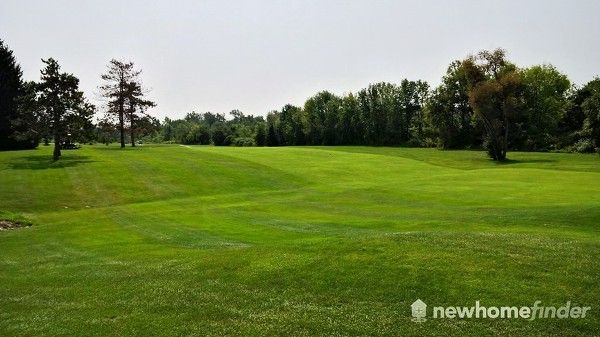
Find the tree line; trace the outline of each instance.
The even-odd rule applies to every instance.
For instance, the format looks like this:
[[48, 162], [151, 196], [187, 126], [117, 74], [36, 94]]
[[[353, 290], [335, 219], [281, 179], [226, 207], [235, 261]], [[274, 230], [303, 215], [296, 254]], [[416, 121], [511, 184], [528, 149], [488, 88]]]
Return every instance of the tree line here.
[[600, 152], [600, 79], [596, 78], [581, 87], [575, 87], [566, 76], [551, 65], [537, 65], [521, 69], [510, 62], [501, 48], [493, 51], [485, 51], [450, 64], [439, 86], [432, 88], [424, 81], [401, 80], [399, 84], [376, 83], [356, 92], [339, 96], [327, 91], [322, 91], [307, 99], [303, 106], [286, 105], [280, 110], [268, 112], [266, 118], [244, 115], [235, 109], [231, 114], [233, 118], [226, 120], [225, 115], [206, 113], [202, 115], [192, 113], [179, 120], [165, 119], [154, 140], [191, 144], [258, 146], [321, 145], [357, 145], [437, 147], [443, 149], [486, 149], [493, 160], [504, 160], [508, 150], [536, 151]]
[[600, 152], [600, 77], [580, 87], [573, 86], [567, 76], [551, 65], [538, 65], [522, 68], [509, 61], [503, 49], [485, 51], [450, 63], [439, 85], [433, 89], [426, 81], [405, 79], [396, 84], [382, 82], [373, 84], [357, 92], [339, 96], [327, 91], [322, 91], [307, 99], [302, 106], [286, 105], [280, 110], [268, 112], [265, 117], [244, 114], [236, 109], [227, 115], [220, 113], [189, 113], [182, 119], [165, 118], [161, 123], [145, 112], [156, 104], [145, 98], [139, 72], [131, 62], [111, 60], [106, 73], [102, 75], [101, 95], [106, 99], [105, 116], [93, 125], [90, 118], [97, 109], [85, 100], [77, 88], [78, 81], [70, 74], [60, 73], [53, 59], [46, 60], [40, 83], [27, 83], [20, 80], [20, 70], [10, 50], [1, 44], [0, 61], [2, 78], [11, 79], [0, 87], [1, 96], [15, 98], [1, 101], [0, 116], [4, 119], [0, 142], [3, 148], [31, 147], [37, 145], [36, 139], [54, 138], [54, 144], [59, 143], [67, 136], [107, 143], [118, 141], [124, 148], [126, 139], [135, 147], [137, 136], [141, 141], [228, 146], [355, 145], [437, 147], [443, 149], [485, 149], [493, 160], [505, 160], [509, 150], [540, 151]]

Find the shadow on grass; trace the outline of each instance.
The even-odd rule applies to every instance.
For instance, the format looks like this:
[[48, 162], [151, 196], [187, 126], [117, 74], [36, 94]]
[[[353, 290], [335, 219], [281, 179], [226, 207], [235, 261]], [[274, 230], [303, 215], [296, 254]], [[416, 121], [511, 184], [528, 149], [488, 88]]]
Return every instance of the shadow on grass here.
[[[124, 148], [122, 148], [119, 146], [114, 146], [108, 145], [110, 146], [100, 146], [94, 147], [94, 150], [99, 151], [132, 151], [141, 150], [143, 147], [143, 145], [138, 145], [134, 147], [132, 147], [129, 145]], [[148, 147], [148, 145], [145, 146]]]
[[554, 163], [558, 161], [559, 160], [551, 159], [532, 159], [520, 160], [510, 159], [506, 159], [502, 161], [496, 161], [495, 163], [499, 165], [523, 164], [538, 163]]
[[95, 162], [96, 161], [91, 160], [89, 156], [73, 155], [64, 155], [57, 161], [53, 161], [51, 157], [47, 156], [32, 156], [20, 157], [8, 165], [10, 169], [25, 170], [33, 170], [54, 169], [79, 166], [83, 164]]

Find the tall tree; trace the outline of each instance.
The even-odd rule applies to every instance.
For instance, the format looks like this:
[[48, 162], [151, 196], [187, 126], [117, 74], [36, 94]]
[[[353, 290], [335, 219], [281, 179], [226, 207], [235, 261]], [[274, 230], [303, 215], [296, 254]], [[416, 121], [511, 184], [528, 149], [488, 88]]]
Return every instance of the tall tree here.
[[536, 151], [549, 149], [557, 144], [558, 125], [568, 106], [568, 95], [571, 84], [566, 75], [562, 74], [554, 67], [550, 65], [537, 65], [520, 71], [523, 82], [523, 89], [524, 107], [519, 117], [515, 122], [513, 136], [510, 141], [512, 146], [519, 149]]
[[439, 148], [449, 149], [466, 148], [480, 145], [480, 132], [475, 127], [473, 121], [473, 111], [469, 103], [468, 88], [468, 81], [461, 61], [454, 61], [449, 66], [446, 73], [442, 79], [442, 83], [431, 94], [427, 102], [427, 117], [437, 138], [437, 144]]
[[267, 123], [265, 122], [261, 122], [256, 125], [255, 143], [256, 145], [261, 147], [266, 145], [267, 141]]
[[26, 94], [22, 77], [22, 71], [20, 67], [17, 63], [13, 53], [4, 42], [0, 39], [0, 150], [35, 148], [38, 144], [38, 136], [29, 132], [23, 120], [32, 117], [31, 115], [27, 116], [21, 114], [19, 110], [19, 98]]
[[280, 146], [280, 136], [278, 132], [279, 128], [279, 115], [280, 113], [276, 111], [268, 112], [266, 120], [267, 126], [266, 146]]
[[365, 138], [368, 145], [384, 145], [390, 138], [399, 140], [402, 128], [402, 118], [399, 109], [399, 104], [395, 104], [396, 88], [393, 84], [381, 82], [383, 83], [370, 84], [368, 88], [360, 90], [357, 94], [361, 113], [361, 119], [365, 121]]
[[421, 80], [411, 81], [405, 79], [401, 82], [400, 89], [400, 97], [402, 113], [404, 117], [403, 123], [404, 127], [402, 141], [407, 141], [413, 145], [422, 145], [424, 141], [424, 134], [426, 126], [426, 120], [424, 112], [425, 103], [429, 94], [429, 86], [427, 82]]
[[280, 115], [279, 124], [281, 142], [285, 145], [304, 145], [306, 141], [306, 119], [301, 108], [288, 104], [282, 108]]
[[333, 94], [327, 91], [322, 91], [307, 100], [304, 105], [304, 111], [306, 115], [307, 123], [307, 138], [309, 144], [318, 145], [329, 144], [333, 130], [336, 127], [332, 123], [333, 120], [332, 115], [336, 115], [339, 104], [338, 103], [339, 99]]
[[512, 120], [517, 113], [521, 105], [521, 92], [522, 86], [520, 76], [515, 65], [506, 60], [505, 50], [497, 49], [493, 51], [482, 51], [476, 56], [472, 56], [463, 61], [469, 84], [469, 102], [477, 117], [482, 123], [486, 132], [485, 141], [489, 156], [494, 160], [505, 161], [508, 148], [509, 127]]
[[118, 126], [120, 134], [120, 140], [121, 148], [125, 148], [125, 130], [126, 106], [130, 92], [130, 83], [138, 83], [138, 76], [141, 71], [135, 70], [133, 62], [125, 62], [113, 59], [109, 63], [108, 68], [105, 74], [100, 76], [105, 83], [99, 87], [103, 97], [107, 99], [107, 105], [106, 116], [109, 118], [114, 118], [118, 120]]
[[363, 120], [361, 119], [359, 102], [357, 98], [354, 94], [350, 93], [342, 97], [341, 101], [338, 120], [338, 144], [351, 145], [359, 145], [364, 144], [364, 129]]
[[590, 96], [585, 99], [582, 104], [582, 109], [584, 113], [585, 117], [581, 133], [584, 138], [584, 142], [589, 144], [585, 150], [594, 151], [600, 154], [600, 77], [587, 84]]
[[46, 60], [42, 60], [46, 66], [41, 71], [41, 78], [37, 88], [39, 92], [38, 102], [42, 116], [39, 120], [47, 120], [49, 123], [49, 129], [54, 141], [53, 159], [58, 160], [61, 155], [61, 144], [69, 135], [74, 136], [81, 132], [86, 124], [89, 124], [94, 112], [94, 106], [86, 102], [83, 95], [83, 92], [79, 90], [79, 79], [72, 74], [66, 73], [60, 71], [60, 66], [56, 60], [50, 58]]
[[135, 138], [136, 130], [140, 128], [137, 121], [144, 117], [148, 117], [145, 112], [148, 108], [156, 106], [154, 102], [144, 99], [144, 94], [141, 83], [138, 78], [135, 78], [126, 84], [125, 94], [127, 105], [126, 111], [128, 120], [130, 125], [129, 129], [130, 135], [131, 146], [135, 148]]

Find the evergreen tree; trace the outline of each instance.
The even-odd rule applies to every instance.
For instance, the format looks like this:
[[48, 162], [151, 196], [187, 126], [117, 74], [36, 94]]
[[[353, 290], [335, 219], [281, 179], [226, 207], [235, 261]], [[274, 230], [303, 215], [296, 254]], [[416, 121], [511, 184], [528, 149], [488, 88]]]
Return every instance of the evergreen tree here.
[[125, 147], [125, 133], [126, 105], [132, 91], [131, 83], [138, 83], [138, 76], [141, 71], [135, 70], [133, 62], [125, 62], [112, 59], [109, 63], [107, 72], [100, 76], [105, 83], [100, 86], [101, 93], [104, 98], [108, 100], [106, 114], [106, 119], [116, 119], [120, 136], [121, 149]]
[[38, 85], [39, 96], [38, 101], [41, 116], [39, 120], [45, 120], [49, 122], [48, 126], [54, 142], [53, 160], [58, 160], [61, 155], [61, 144], [66, 140], [69, 135], [75, 137], [80, 134], [87, 124], [89, 124], [94, 112], [95, 107], [85, 101], [83, 94], [79, 89], [79, 79], [71, 74], [65, 73], [60, 71], [60, 66], [56, 60], [50, 58], [47, 60], [42, 60], [46, 66], [41, 71], [41, 79]]
[[20, 67], [17, 63], [13, 53], [4, 42], [0, 39], [0, 150], [4, 150], [34, 148], [38, 145], [38, 136], [29, 131], [24, 120], [32, 117], [23, 115], [26, 111], [20, 111], [19, 100], [21, 96], [26, 94], [22, 77], [22, 72]]

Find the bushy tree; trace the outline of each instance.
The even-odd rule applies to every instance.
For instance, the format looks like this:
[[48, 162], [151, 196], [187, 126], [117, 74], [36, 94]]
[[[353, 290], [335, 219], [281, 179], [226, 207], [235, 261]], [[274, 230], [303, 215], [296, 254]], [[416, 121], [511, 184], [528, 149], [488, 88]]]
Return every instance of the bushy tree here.
[[584, 151], [594, 151], [600, 153], [600, 79], [597, 78], [588, 84], [588, 88], [591, 94], [582, 102], [582, 107], [585, 117], [581, 133], [584, 142], [590, 145], [581, 149]]
[[68, 136], [75, 137], [80, 134], [90, 122], [95, 110], [94, 106], [86, 102], [82, 92], [79, 89], [79, 79], [72, 74], [61, 72], [58, 62], [52, 58], [46, 60], [42, 60], [46, 66], [41, 72], [41, 79], [37, 86], [39, 94], [37, 98], [40, 109], [41, 116], [38, 120], [48, 121], [48, 125], [43, 127], [48, 127], [54, 141], [53, 159], [58, 160], [61, 155], [61, 144]]
[[469, 103], [468, 88], [468, 80], [461, 61], [454, 61], [449, 66], [445, 75], [442, 79], [442, 83], [432, 92], [426, 104], [427, 118], [437, 139], [437, 145], [441, 148], [448, 149], [471, 148], [469, 147], [479, 146], [481, 142], [480, 135], [473, 120], [473, 111]]
[[313, 145], [332, 145], [335, 133], [335, 122], [339, 105], [339, 98], [333, 94], [327, 91], [322, 91], [307, 100], [304, 105], [304, 111], [306, 116], [307, 128], [307, 143]]
[[365, 141], [365, 132], [364, 121], [361, 117], [361, 111], [359, 102], [355, 94], [349, 93], [341, 99], [338, 120], [338, 130], [337, 143], [345, 145], [362, 145]]
[[555, 147], [557, 142], [559, 121], [565, 113], [569, 103], [568, 96], [571, 85], [566, 75], [562, 74], [554, 67], [550, 65], [540, 65], [520, 70], [520, 75], [523, 82], [523, 108], [520, 115], [516, 118], [511, 143], [512, 147], [524, 150], [534, 151], [547, 150]]
[[282, 108], [279, 118], [279, 125], [282, 145], [304, 145], [306, 142], [306, 132], [307, 124], [305, 116], [301, 108], [288, 104]]
[[510, 125], [522, 106], [521, 101], [522, 81], [515, 65], [506, 60], [505, 50], [497, 49], [493, 51], [484, 51], [463, 61], [469, 84], [469, 102], [477, 117], [485, 129], [485, 143], [490, 157], [494, 160], [505, 161], [508, 148], [508, 139]]
[[360, 112], [361, 129], [364, 127], [364, 137], [367, 144], [374, 145], [398, 145], [405, 144], [420, 145], [424, 134], [425, 124], [424, 110], [425, 100], [428, 94], [428, 84], [423, 81], [410, 81], [405, 79], [398, 85], [383, 82], [370, 85], [369, 87], [358, 92], [358, 101]]
[[381, 83], [371, 84], [368, 88], [358, 91], [358, 99], [362, 118], [365, 122], [365, 139], [368, 145], [385, 145], [386, 143], [393, 142], [392, 138], [400, 141], [403, 128], [402, 125], [402, 118], [399, 111], [399, 104], [396, 104], [395, 95], [396, 87], [392, 83]]
[[211, 139], [213, 144], [217, 146], [223, 146], [230, 145], [232, 140], [231, 135], [231, 130], [227, 124], [222, 122], [215, 122], [211, 127]]
[[[34, 148], [38, 145], [39, 135], [33, 132], [28, 127], [35, 115], [34, 113], [35, 107], [27, 104], [36, 101], [29, 99], [21, 100], [21, 96], [35, 94], [35, 88], [31, 86], [25, 87], [22, 78], [22, 71], [20, 67], [17, 63], [13, 53], [4, 42], [0, 39], [0, 150], [6, 150]], [[19, 106], [21, 101], [24, 106]]]
[[600, 78], [596, 78], [579, 88], [573, 90], [569, 100], [569, 105], [564, 116], [559, 120], [559, 135], [558, 146], [560, 147], [579, 152], [593, 152], [595, 146], [592, 141], [591, 134], [593, 123], [593, 99], [589, 101], [600, 89]]
[[411, 81], [404, 79], [401, 83], [399, 92], [400, 96], [400, 110], [403, 117], [403, 129], [401, 141], [405, 141], [412, 145], [419, 146], [423, 145], [425, 136], [426, 122], [424, 108], [429, 92], [429, 86], [427, 82], [419, 80], [417, 81]]
[[260, 122], [256, 127], [255, 142], [257, 146], [263, 146], [267, 145], [267, 126], [266, 122]]
[[181, 136], [178, 137], [179, 142], [186, 144], [193, 144], [206, 145], [210, 144], [211, 138], [209, 127], [204, 124], [200, 123], [193, 123], [187, 122], [185, 123], [181, 123], [180, 126], [185, 128]]
[[279, 112], [273, 111], [269, 113], [268, 112], [266, 120], [267, 127], [266, 146], [277, 146], [281, 145], [279, 133], [278, 131], [279, 127]]

